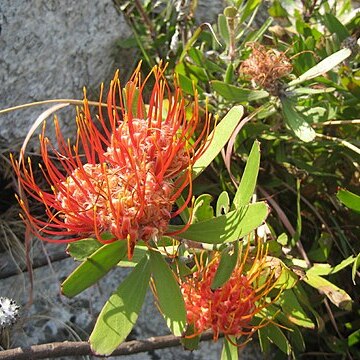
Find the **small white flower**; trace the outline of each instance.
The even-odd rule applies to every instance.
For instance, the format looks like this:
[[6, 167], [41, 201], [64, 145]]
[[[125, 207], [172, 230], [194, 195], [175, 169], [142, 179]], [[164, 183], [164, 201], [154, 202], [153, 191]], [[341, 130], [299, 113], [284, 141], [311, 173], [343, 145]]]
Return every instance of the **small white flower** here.
[[19, 311], [19, 307], [14, 300], [4, 297], [0, 297], [0, 328], [4, 328], [14, 324], [18, 316]]

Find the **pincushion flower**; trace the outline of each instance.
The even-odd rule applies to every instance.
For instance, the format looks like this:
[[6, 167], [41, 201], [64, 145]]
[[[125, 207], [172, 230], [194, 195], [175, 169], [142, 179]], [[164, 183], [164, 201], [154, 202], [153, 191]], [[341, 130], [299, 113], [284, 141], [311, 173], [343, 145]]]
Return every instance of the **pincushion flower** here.
[[[40, 138], [40, 144], [42, 160], [41, 170], [50, 190], [42, 188], [35, 177], [30, 158], [27, 165], [21, 164], [13, 159], [13, 164], [22, 186], [31, 197], [44, 204], [48, 221], [35, 217], [29, 211], [24, 201], [20, 200], [26, 219], [38, 237], [46, 241], [74, 241], [93, 235], [102, 243], [122, 239], [128, 241], [128, 254], [131, 258], [135, 244], [139, 240], [148, 241], [165, 234], [170, 219], [182, 211], [188, 204], [192, 196], [191, 189], [183, 207], [172, 213], [173, 205], [185, 187], [191, 183], [191, 167], [206, 148], [206, 139], [209, 132], [210, 117], [205, 110], [203, 126], [198, 135], [197, 140], [193, 140], [200, 120], [198, 98], [196, 91], [192, 102], [187, 102], [176, 79], [173, 91], [164, 76], [165, 67], [161, 65], [154, 67], [143, 81], [139, 65], [126, 85], [122, 89], [117, 72], [111, 82], [106, 105], [106, 116], [101, 104], [103, 93], [103, 86], [101, 90], [100, 103], [96, 120], [91, 114], [85, 90], [83, 110], [79, 111], [76, 119], [77, 127], [77, 137], [74, 146], [64, 139], [57, 119], [54, 120], [57, 144], [53, 145], [45, 134], [45, 124]], [[153, 82], [151, 91], [146, 95], [146, 86]], [[60, 235], [61, 240], [53, 238]], [[144, 99], [149, 99], [146, 106]]]
[[243, 336], [248, 340], [258, 328], [265, 324], [256, 325], [252, 323], [253, 318], [272, 302], [265, 301], [269, 293], [274, 287], [276, 282], [275, 271], [266, 271], [266, 253], [263, 246], [259, 246], [256, 257], [248, 260], [249, 248], [248, 246], [244, 255], [239, 260], [228, 281], [222, 287], [215, 289], [211, 288], [220, 260], [218, 254], [206, 265], [199, 264], [197, 270], [193, 274], [181, 281], [180, 286], [185, 302], [187, 314], [187, 323], [193, 325], [195, 336], [205, 331], [211, 329], [214, 334], [215, 341], [221, 332], [228, 338], [232, 336], [236, 338]]

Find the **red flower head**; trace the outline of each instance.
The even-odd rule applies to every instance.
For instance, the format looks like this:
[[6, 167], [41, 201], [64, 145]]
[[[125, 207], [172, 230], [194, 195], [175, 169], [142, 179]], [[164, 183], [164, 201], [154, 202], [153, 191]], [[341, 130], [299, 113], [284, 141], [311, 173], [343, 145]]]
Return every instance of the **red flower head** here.
[[[141, 240], [147, 241], [165, 233], [171, 217], [181, 212], [191, 199], [191, 189], [183, 207], [172, 214], [172, 206], [183, 190], [191, 181], [191, 167], [205, 149], [205, 140], [209, 132], [210, 118], [206, 111], [204, 126], [197, 139], [192, 140], [199, 122], [199, 105], [196, 91], [192, 102], [188, 104], [175, 78], [174, 90], [172, 91], [164, 76], [165, 67], [155, 66], [146, 78], [142, 81], [139, 64], [127, 85], [122, 89], [117, 72], [111, 83], [107, 98], [107, 116], [104, 115], [101, 103], [103, 88], [101, 90], [99, 113], [96, 120], [92, 118], [85, 92], [83, 111], [78, 111], [77, 122], [77, 137], [74, 147], [63, 138], [56, 117], [55, 122], [57, 146], [53, 146], [45, 134], [45, 124], [40, 138], [43, 174], [51, 190], [43, 190], [38, 184], [34, 176], [30, 159], [27, 167], [13, 160], [13, 164], [22, 186], [30, 196], [44, 204], [49, 221], [45, 221], [31, 215], [23, 201], [19, 200], [28, 220], [37, 236], [46, 241], [73, 241], [90, 236], [95, 236], [101, 242], [110, 235], [112, 241], [123, 238], [128, 241], [128, 254], [131, 258], [136, 241]], [[152, 82], [152, 91], [146, 96], [144, 87]], [[54, 240], [52, 236], [62, 236], [64, 240]], [[144, 102], [144, 98], [148, 98], [148, 106]]]
[[265, 324], [257, 325], [252, 324], [253, 317], [271, 303], [265, 302], [266, 297], [275, 284], [274, 272], [265, 272], [266, 255], [261, 245], [255, 257], [250, 264], [247, 262], [249, 247], [246, 248], [245, 254], [239, 261], [228, 281], [222, 286], [214, 290], [211, 287], [214, 277], [219, 265], [219, 257], [217, 254], [212, 261], [205, 266], [198, 264], [198, 270], [181, 282], [180, 286], [184, 297], [187, 313], [187, 318], [188, 324], [193, 324], [195, 336], [203, 332], [210, 329], [213, 331], [215, 341], [221, 332], [227, 337], [231, 336], [238, 337], [245, 335], [249, 339], [258, 328]]

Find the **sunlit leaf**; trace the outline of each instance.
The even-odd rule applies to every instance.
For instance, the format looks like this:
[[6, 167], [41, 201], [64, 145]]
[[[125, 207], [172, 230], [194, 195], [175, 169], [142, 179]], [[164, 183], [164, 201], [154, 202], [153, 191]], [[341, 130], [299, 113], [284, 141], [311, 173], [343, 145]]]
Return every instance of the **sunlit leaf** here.
[[352, 269], [352, 280], [355, 286], [356, 283], [355, 280], [357, 274], [357, 270], [360, 266], [360, 253], [359, 253], [356, 258], [353, 264]]
[[83, 261], [97, 250], [103, 246], [99, 241], [93, 238], [87, 238], [85, 239], [79, 240], [68, 244], [66, 250], [66, 251], [70, 256], [74, 258], [74, 260]]
[[239, 242], [234, 242], [226, 248], [222, 250], [221, 255], [220, 261], [211, 285], [211, 289], [214, 290], [224, 285], [229, 279], [237, 263], [239, 251]]
[[352, 347], [360, 343], [360, 329], [357, 330], [349, 335], [348, 338], [348, 346], [351, 347]]
[[230, 199], [228, 193], [225, 191], [223, 191], [219, 196], [217, 201], [216, 208], [216, 215], [217, 217], [228, 213], [230, 208]]
[[233, 200], [233, 204], [234, 208], [239, 208], [248, 204], [255, 190], [257, 178], [259, 170], [260, 162], [260, 143], [257, 141], [255, 141], [252, 147], [251, 151], [247, 160], [246, 164], [240, 183]]
[[89, 339], [91, 348], [94, 354], [101, 355], [110, 355], [126, 338], [135, 324], [144, 301], [150, 278], [150, 264], [148, 256], [143, 259], [120, 285], [116, 291], [112, 294], [101, 311]]
[[305, 142], [310, 142], [315, 138], [316, 134], [313, 128], [309, 124], [303, 115], [298, 112], [295, 108], [292, 102], [287, 98], [281, 98], [283, 113], [287, 124], [290, 128], [295, 134], [298, 138]]
[[150, 258], [152, 274], [156, 294], [156, 298], [161, 312], [165, 319], [169, 328], [175, 336], [181, 336], [185, 330], [186, 322], [186, 313], [184, 300], [178, 284], [173, 273], [161, 254], [155, 251], [150, 251]]
[[[238, 347], [231, 342], [227, 339], [225, 337], [220, 360], [238, 360], [239, 357], [238, 352]], [[236, 343], [236, 339], [234, 338], [233, 337], [233, 342]]]
[[218, 17], [218, 27], [220, 35], [224, 41], [227, 46], [228, 46], [230, 37], [228, 27], [226, 18], [223, 14], [219, 14]]
[[136, 245], [134, 249], [134, 251], [132, 259], [130, 260], [126, 257], [121, 260], [118, 264], [118, 266], [125, 267], [133, 267], [137, 265], [142, 259], [146, 254], [148, 251], [148, 246]]
[[344, 189], [340, 189], [337, 193], [337, 197], [344, 205], [353, 210], [356, 212], [360, 213], [360, 196], [357, 195], [351, 192]]
[[214, 213], [213, 209], [211, 205], [212, 200], [213, 200], [211, 195], [207, 194], [203, 194], [196, 198], [194, 205], [193, 212], [193, 223], [210, 219], [214, 217]]
[[261, 2], [261, 0], [254, 0], [250, 1], [247, 1], [245, 6], [241, 9], [240, 18], [240, 23], [242, 23], [254, 12]]
[[267, 265], [274, 270], [277, 277], [275, 288], [279, 288], [283, 289], [283, 290], [292, 288], [296, 284], [298, 280], [298, 276], [283, 263], [285, 262], [281, 261], [278, 257], [268, 255], [267, 258]]
[[326, 87], [318, 89], [316, 89], [303, 87], [301, 88], [297, 88], [291, 91], [292, 94], [297, 95], [310, 95], [315, 94], [330, 93], [335, 91], [336, 89], [333, 87], [326, 88]]
[[308, 271], [307, 269], [307, 274], [317, 275], [324, 276], [334, 274], [342, 270], [353, 263], [354, 263], [355, 259], [353, 256], [350, 256], [337, 265], [337, 266], [333, 267], [329, 264], [319, 264], [315, 263]]
[[95, 252], [76, 268], [62, 284], [61, 289], [63, 294], [68, 297], [72, 297], [80, 293], [96, 282], [110, 271], [113, 267], [117, 265], [120, 260], [126, 256], [127, 250], [127, 242], [123, 240], [104, 245]]
[[299, 84], [303, 82], [319, 76], [329, 71], [339, 64], [351, 55], [351, 50], [347, 48], [344, 48], [331, 55], [327, 57], [321, 61], [316, 65], [308, 70], [299, 77], [288, 84], [289, 86], [293, 86]]
[[[181, 233], [181, 237], [185, 239], [206, 243], [215, 244], [219, 244], [225, 242], [229, 242], [237, 240], [243, 237], [261, 225], [268, 215], [268, 205], [264, 202], [260, 202], [251, 204], [240, 209], [232, 211], [227, 214], [205, 221], [191, 224], [187, 230]], [[183, 226], [177, 226], [171, 225], [167, 228], [169, 232], [180, 230]]]
[[352, 308], [352, 300], [350, 296], [342, 289], [341, 289], [329, 281], [317, 275], [309, 274], [307, 273], [304, 281], [308, 284], [326, 295], [332, 303], [340, 308], [350, 311]]
[[234, 106], [217, 125], [213, 133], [209, 134], [209, 139], [210, 145], [204, 153], [197, 160], [194, 165], [192, 175], [193, 179], [197, 177], [201, 172], [205, 170], [220, 152], [227, 142], [241, 119], [243, 115], [244, 110], [242, 106]]
[[307, 315], [302, 307], [298, 301], [292, 289], [288, 289], [283, 292], [279, 300], [281, 306], [284, 314], [291, 322], [299, 326], [307, 328], [314, 329], [315, 325], [311, 319]]

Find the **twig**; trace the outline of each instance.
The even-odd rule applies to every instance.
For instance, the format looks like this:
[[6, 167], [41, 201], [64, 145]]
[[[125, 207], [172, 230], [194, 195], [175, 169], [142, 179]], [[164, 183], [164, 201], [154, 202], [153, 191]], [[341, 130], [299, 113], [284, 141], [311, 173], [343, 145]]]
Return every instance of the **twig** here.
[[323, 122], [317, 123], [312, 124], [312, 126], [316, 128], [319, 127], [333, 125], [347, 125], [360, 124], [360, 119], [356, 119], [352, 120], [331, 120]]
[[[89, 343], [84, 341], [80, 342], [69, 342], [58, 342], [36, 345], [26, 348], [22, 348], [20, 347], [0, 352], [0, 360], [34, 360], [48, 358], [55, 358], [63, 356], [78, 356], [93, 355]], [[171, 347], [179, 346], [181, 338], [170, 335], [165, 336], [152, 337], [145, 340], [139, 340], [129, 341], [122, 344], [112, 353], [112, 356], [126, 355], [144, 352]], [[207, 341], [213, 338], [213, 332], [206, 332], [201, 337], [201, 341]], [[96, 355], [99, 357], [104, 357], [102, 356]]]
[[[30, 107], [44, 105], [55, 103], [67, 103], [73, 105], [78, 105], [82, 106], [85, 102], [83, 100], [71, 99], [48, 99], [50, 100], [46, 100], [29, 103], [19, 105], [4, 109], [0, 110], [0, 115], [12, 111], [24, 109]], [[101, 103], [94, 101], [88, 101], [88, 104], [92, 106], [96, 106], [107, 107], [107, 103]]]
[[345, 140], [334, 137], [329, 136], [322, 134], [318, 134], [317, 132], [316, 136], [319, 138], [322, 138], [328, 140], [338, 143], [344, 146], [360, 155], [360, 149], [354, 145]]

